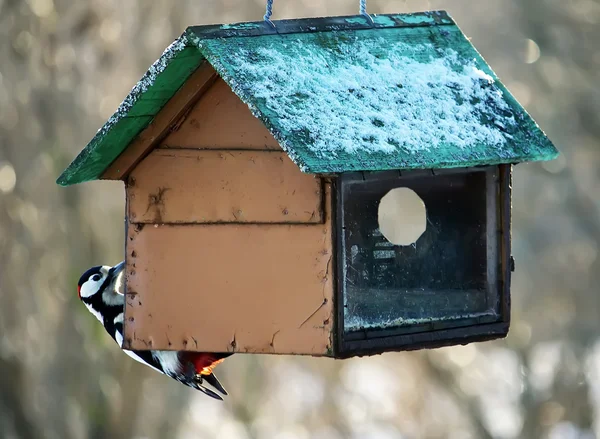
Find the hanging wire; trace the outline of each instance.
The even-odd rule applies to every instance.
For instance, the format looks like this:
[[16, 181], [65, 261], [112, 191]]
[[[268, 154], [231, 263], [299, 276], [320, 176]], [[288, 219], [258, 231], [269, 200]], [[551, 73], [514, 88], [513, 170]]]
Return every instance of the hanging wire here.
[[359, 10], [360, 14], [364, 16], [368, 19], [371, 24], [374, 24], [374, 22], [371, 16], [368, 14], [367, 9], [367, 0], [360, 0], [359, 3]]
[[[271, 20], [273, 5], [273, 0], [266, 0], [266, 9], [264, 14], [263, 19], [268, 22], [273, 26], [275, 25]], [[368, 14], [367, 9], [367, 0], [359, 0], [359, 10], [360, 14], [365, 16], [371, 24], [374, 24], [372, 17]]]
[[362, 15], [367, 15], [367, 0], [360, 0], [359, 8], [361, 16]]
[[271, 22], [270, 17], [271, 19], [272, 14], [273, 0], [267, 0], [266, 3], [266, 11], [264, 17], [263, 17], [265, 21]]

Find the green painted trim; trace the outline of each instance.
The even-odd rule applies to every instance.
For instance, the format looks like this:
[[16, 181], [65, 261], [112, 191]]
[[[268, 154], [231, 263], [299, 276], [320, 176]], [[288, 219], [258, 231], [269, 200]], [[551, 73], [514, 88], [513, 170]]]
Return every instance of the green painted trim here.
[[156, 115], [198, 67], [203, 58], [196, 48], [186, 46], [187, 40], [183, 37], [175, 41], [151, 67], [111, 117], [97, 133], [91, 141], [57, 179], [57, 184], [67, 186], [97, 179], [126, 148], [137, 135], [150, 124]]
[[[139, 81], [114, 114], [60, 176], [57, 181], [58, 185], [65, 186], [98, 179], [139, 133], [149, 125], [157, 114], [197, 68], [204, 59], [208, 60], [232, 89], [267, 127], [294, 161], [303, 171], [313, 173], [338, 173], [346, 171], [460, 167], [555, 159], [559, 153], [536, 123], [509, 92], [445, 11], [432, 11], [423, 13], [372, 15], [373, 24], [362, 15], [274, 21], [275, 27], [263, 21], [232, 24], [191, 27], [167, 49]], [[468, 152], [461, 151], [451, 145], [443, 145], [428, 153], [422, 151], [410, 154], [398, 150], [392, 154], [372, 153], [346, 153], [341, 151], [334, 157], [320, 157], [308, 148], [306, 137], [285, 129], [280, 115], [270, 110], [267, 102], [256, 94], [257, 79], [249, 77], [249, 72], [234, 66], [230, 54], [240, 50], [253, 53], [262, 47], [283, 54], [294, 49], [298, 41], [311, 47], [315, 55], [324, 55], [340, 65], [355, 62], [340, 52], [340, 46], [359, 38], [381, 38], [382, 44], [377, 49], [380, 57], [387, 57], [391, 45], [404, 41], [410, 44], [424, 44], [425, 39], [438, 50], [453, 49], [464, 59], [472, 59], [480, 70], [494, 79], [497, 88], [517, 121], [517, 129], [510, 132], [505, 145], [500, 149], [490, 145], [471, 145]]]

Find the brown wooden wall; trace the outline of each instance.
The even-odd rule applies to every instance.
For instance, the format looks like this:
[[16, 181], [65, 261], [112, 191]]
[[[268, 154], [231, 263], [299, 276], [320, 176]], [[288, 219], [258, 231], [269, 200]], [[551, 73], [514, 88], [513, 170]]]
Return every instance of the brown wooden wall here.
[[262, 124], [221, 80], [217, 79], [186, 116], [130, 174], [127, 184], [127, 293], [125, 346], [132, 349], [180, 349], [202, 351], [330, 355], [333, 318], [333, 285], [331, 185], [312, 175], [301, 173]]
[[284, 151], [237, 151], [180, 149], [176, 150], [156, 149], [132, 172], [129, 182], [129, 217], [132, 222], [154, 223], [322, 223], [323, 195], [320, 179], [301, 173]]
[[253, 116], [247, 106], [231, 91], [229, 86], [219, 77], [188, 114], [162, 142], [160, 147], [173, 148], [196, 148], [219, 149], [281, 150], [279, 144], [257, 118]]

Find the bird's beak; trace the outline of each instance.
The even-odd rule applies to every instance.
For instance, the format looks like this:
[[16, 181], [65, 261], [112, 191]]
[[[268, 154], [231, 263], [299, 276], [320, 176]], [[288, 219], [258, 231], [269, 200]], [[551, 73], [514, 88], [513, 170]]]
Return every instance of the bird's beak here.
[[109, 270], [109, 276], [111, 277], [115, 277], [125, 269], [125, 261], [122, 261], [122, 262], [116, 265]]

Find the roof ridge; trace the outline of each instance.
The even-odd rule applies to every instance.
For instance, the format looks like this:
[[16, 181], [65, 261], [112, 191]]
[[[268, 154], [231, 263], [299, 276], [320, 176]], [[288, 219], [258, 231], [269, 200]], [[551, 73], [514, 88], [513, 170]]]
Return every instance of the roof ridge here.
[[286, 19], [263, 21], [242, 22], [230, 24], [216, 24], [193, 26], [188, 27], [185, 33], [194, 33], [198, 38], [205, 39], [239, 37], [247, 37], [263, 35], [320, 32], [329, 32], [345, 30], [353, 30], [389, 28], [435, 26], [446, 25], [455, 25], [454, 21], [445, 10], [435, 10], [431, 11], [397, 14], [370, 14], [373, 22], [363, 15], [334, 16], [330, 17], [309, 17], [293, 19]]

